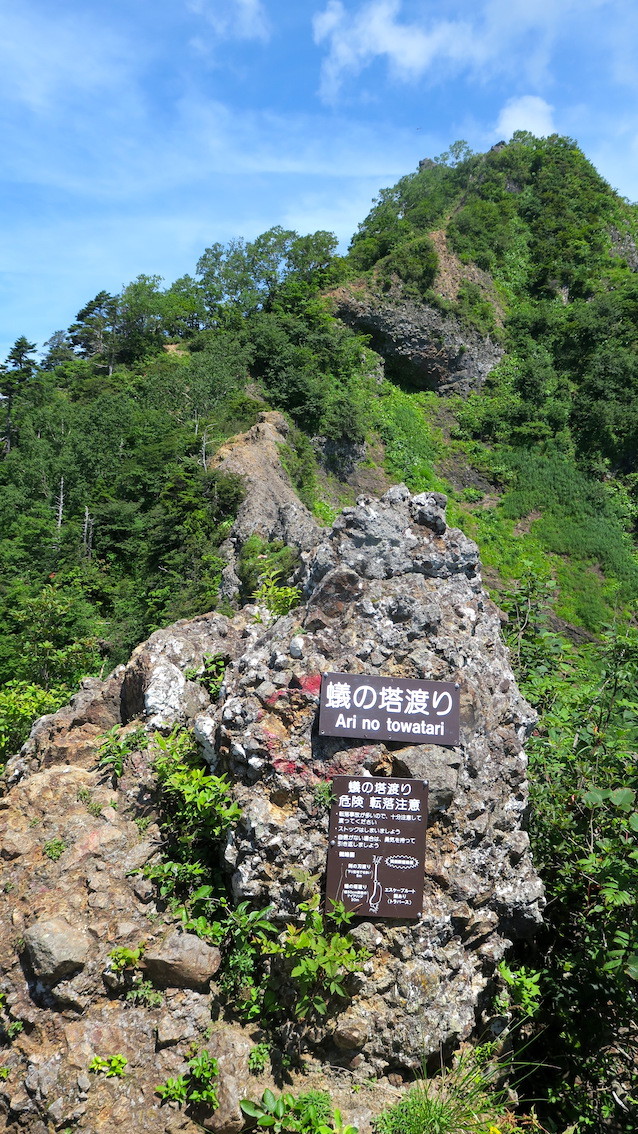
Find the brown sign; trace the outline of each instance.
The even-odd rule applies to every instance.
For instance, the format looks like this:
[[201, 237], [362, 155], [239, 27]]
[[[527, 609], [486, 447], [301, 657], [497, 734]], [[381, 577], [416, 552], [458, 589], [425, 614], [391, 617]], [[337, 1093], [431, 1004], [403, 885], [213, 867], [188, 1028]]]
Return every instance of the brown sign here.
[[409, 743], [427, 743], [448, 746], [459, 745], [459, 687], [453, 683], [345, 673], [325, 673], [322, 680], [319, 725], [319, 735], [354, 737], [376, 740], [388, 740]]
[[347, 910], [363, 916], [407, 918], [420, 916], [422, 907], [428, 791], [427, 781], [414, 779], [336, 776], [332, 781], [335, 800], [330, 813], [326, 890], [327, 898], [342, 902]]

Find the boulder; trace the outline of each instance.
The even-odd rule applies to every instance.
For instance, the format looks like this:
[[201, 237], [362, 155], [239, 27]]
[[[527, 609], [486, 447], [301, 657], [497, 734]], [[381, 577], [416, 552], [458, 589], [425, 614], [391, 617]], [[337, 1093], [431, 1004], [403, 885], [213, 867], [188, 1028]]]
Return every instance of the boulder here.
[[24, 934], [24, 940], [30, 963], [36, 977], [46, 983], [53, 984], [83, 968], [89, 953], [89, 938], [82, 928], [70, 925], [64, 918], [52, 918], [47, 920], [41, 919], [27, 929]]
[[155, 984], [166, 987], [187, 988], [204, 991], [219, 968], [221, 961], [220, 951], [215, 946], [210, 946], [193, 934], [174, 931], [161, 944], [155, 944], [144, 955], [143, 966], [147, 974]]

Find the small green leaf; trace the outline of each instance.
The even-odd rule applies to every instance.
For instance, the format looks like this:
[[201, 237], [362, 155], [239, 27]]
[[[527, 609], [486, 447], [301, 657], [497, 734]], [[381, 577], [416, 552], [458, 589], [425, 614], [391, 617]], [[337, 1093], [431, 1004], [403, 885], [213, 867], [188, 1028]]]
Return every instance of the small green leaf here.
[[592, 807], [600, 806], [609, 795], [609, 791], [604, 791], [600, 789], [591, 789], [585, 793], [583, 797], [583, 801], [587, 806]]
[[635, 792], [629, 788], [619, 788], [611, 792], [610, 798], [613, 804], [622, 810], [627, 812], [632, 810], [635, 800]]
[[275, 1096], [271, 1090], [267, 1088], [264, 1092], [262, 1097], [262, 1101], [263, 1105], [268, 1111], [272, 1113], [274, 1109], [276, 1102]]

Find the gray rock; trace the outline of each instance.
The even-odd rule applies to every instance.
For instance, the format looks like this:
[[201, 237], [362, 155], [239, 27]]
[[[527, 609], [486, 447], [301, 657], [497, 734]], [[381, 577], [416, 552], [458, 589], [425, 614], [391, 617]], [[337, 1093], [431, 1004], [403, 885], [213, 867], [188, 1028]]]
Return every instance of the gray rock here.
[[252, 1047], [251, 1041], [240, 1027], [225, 1025], [214, 1031], [208, 1044], [208, 1050], [217, 1060], [219, 1065], [218, 1108], [203, 1123], [204, 1128], [219, 1134], [238, 1134], [245, 1127], [245, 1119], [240, 1107], [240, 1100], [254, 1095], [254, 1077], [250, 1074], [248, 1066], [248, 1056]]
[[[116, 811], [94, 765], [97, 740], [112, 719], [150, 726], [157, 720], [194, 727], [210, 765], [228, 777], [242, 813], [219, 852], [235, 901], [247, 900], [281, 926], [300, 921], [299, 904], [319, 891], [326, 861], [328, 818], [315, 787], [335, 774], [359, 776], [409, 775], [430, 781], [423, 909], [414, 921], [370, 920], [355, 925], [353, 936], [371, 955], [348, 985], [349, 996], [299, 1039], [321, 1060], [374, 1073], [417, 1068], [423, 1057], [468, 1037], [497, 965], [514, 938], [534, 934], [544, 902], [525, 830], [527, 790], [523, 742], [536, 717], [517, 690], [500, 630], [499, 612], [482, 589], [477, 549], [462, 533], [445, 526], [444, 498], [431, 492], [414, 497], [400, 484], [379, 499], [363, 496], [304, 552], [300, 576], [307, 606], [268, 624], [254, 622], [255, 607], [246, 607], [232, 619], [211, 613], [156, 632], [106, 682], [87, 685], [71, 705], [36, 725], [20, 759], [10, 761], [9, 785], [2, 801], [3, 836], [13, 856], [12, 833], [38, 831], [11, 860], [12, 898], [0, 912], [0, 957], [11, 1015], [30, 1023], [30, 1046], [52, 1070], [43, 1076], [29, 1068], [30, 1097], [12, 1088], [29, 1134], [42, 1134], [49, 1104], [64, 1098], [63, 1121], [77, 1108], [77, 1080], [94, 1054], [122, 1052], [131, 1064], [126, 1086], [91, 1077], [83, 1123], [94, 1130], [107, 1121], [147, 1134], [195, 1129], [188, 1115], [149, 1102], [158, 1082], [184, 1072], [187, 1045], [210, 1028], [209, 981], [219, 965], [218, 951], [169, 924], [162, 944], [152, 940], [160, 925], [149, 881], [126, 873], [143, 865], [160, 845], [157, 826], [141, 839], [131, 813], [151, 814], [155, 803], [151, 751], [139, 750], [128, 759]], [[318, 736], [316, 727], [321, 675], [328, 670], [453, 681], [460, 685], [460, 740], [457, 746], [387, 744]], [[237, 1101], [254, 1087], [245, 1066], [252, 1028], [235, 1027], [227, 1037], [216, 1029], [205, 1047], [220, 1058], [220, 1110], [205, 1121], [220, 1134], [237, 1134], [242, 1125]], [[128, 1003], [105, 990], [105, 960], [115, 945], [146, 942], [145, 975], [169, 989], [160, 1008]], [[220, 697], [214, 701], [186, 674], [215, 652], [229, 659]], [[57, 923], [61, 944], [53, 959], [39, 960], [40, 930]], [[15, 958], [15, 938], [22, 935], [37, 979], [27, 987]], [[41, 846], [56, 833], [69, 847], [59, 863], [42, 860]], [[284, 1005], [292, 1009], [287, 976], [275, 955], [270, 960]], [[87, 788], [103, 809], [93, 817], [78, 796]], [[26, 1079], [26, 1059], [14, 1044], [12, 1058]], [[59, 1086], [51, 1058], [61, 1051]]]
[[221, 955], [218, 949], [208, 945], [193, 934], [173, 931], [159, 946], [155, 944], [148, 949], [143, 958], [143, 967], [152, 981], [161, 986], [192, 989], [205, 991], [221, 964]]
[[343, 287], [334, 294], [336, 314], [349, 325], [370, 336], [372, 346], [386, 362], [386, 373], [404, 377], [425, 389], [433, 389], [442, 394], [456, 393], [467, 394], [478, 389], [503, 356], [503, 349], [491, 339], [461, 324], [455, 316], [406, 298], [399, 291], [389, 299]]
[[24, 940], [30, 963], [36, 976], [46, 983], [55, 983], [84, 967], [89, 954], [89, 938], [82, 929], [71, 925], [62, 918], [41, 919], [27, 929], [24, 934]]

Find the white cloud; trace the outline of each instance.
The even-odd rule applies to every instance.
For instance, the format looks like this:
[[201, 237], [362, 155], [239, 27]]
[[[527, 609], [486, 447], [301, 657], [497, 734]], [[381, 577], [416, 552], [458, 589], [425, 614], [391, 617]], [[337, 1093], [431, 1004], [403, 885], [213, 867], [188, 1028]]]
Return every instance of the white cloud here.
[[437, 59], [458, 60], [474, 56], [475, 50], [472, 40], [470, 25], [464, 21], [439, 21], [428, 31], [418, 25], [399, 22], [400, 0], [372, 0], [363, 4], [353, 17], [348, 14], [341, 0], [329, 0], [326, 9], [314, 17], [313, 27], [316, 44], [328, 42], [329, 50], [322, 71], [321, 94], [326, 101], [334, 101], [344, 76], [348, 74], [356, 75], [377, 57], [386, 57], [394, 74], [401, 79], [408, 80], [418, 78]]
[[533, 95], [526, 95], [509, 99], [501, 111], [498, 118], [494, 133], [500, 139], [509, 140], [516, 130], [526, 130], [539, 137], [545, 137], [556, 132], [553, 117], [554, 108], [541, 97]]
[[[624, 0], [534, 0], [483, 0], [482, 5], [463, 0], [455, 5], [456, 16], [444, 19], [424, 15], [413, 21], [402, 18], [403, 0], [359, 0], [357, 7], [348, 6], [341, 0], [327, 0], [326, 7], [315, 15], [313, 25], [315, 43], [326, 46], [327, 53], [323, 63], [320, 92], [325, 101], [334, 102], [346, 77], [355, 76], [377, 59], [385, 58], [394, 76], [406, 81], [413, 81], [442, 68], [448, 74], [466, 70], [486, 81], [498, 74], [515, 74], [535, 86], [547, 81], [553, 47], [566, 30], [572, 39], [578, 37], [582, 22], [589, 29], [593, 13], [603, 9], [614, 9], [617, 22], [625, 26]], [[422, 3], [422, 10], [431, 7]]]
[[270, 27], [266, 11], [261, 0], [187, 0], [187, 9], [197, 15], [201, 15], [212, 28], [217, 37], [223, 39], [255, 39], [268, 40], [270, 33]]

